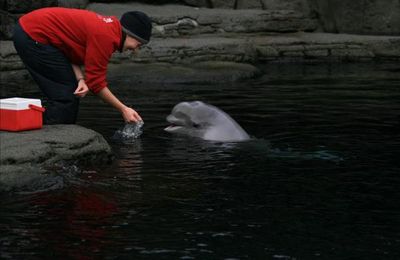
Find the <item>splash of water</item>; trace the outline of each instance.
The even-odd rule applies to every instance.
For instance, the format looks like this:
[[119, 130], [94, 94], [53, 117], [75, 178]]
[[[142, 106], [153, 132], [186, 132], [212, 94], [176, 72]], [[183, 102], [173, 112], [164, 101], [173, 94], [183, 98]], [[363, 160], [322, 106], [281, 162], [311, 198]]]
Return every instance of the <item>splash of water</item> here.
[[115, 140], [121, 141], [125, 143], [134, 142], [136, 138], [137, 140], [143, 132], [142, 127], [143, 129], [144, 121], [140, 121], [136, 123], [128, 123], [123, 127], [122, 127], [114, 133], [113, 138]]

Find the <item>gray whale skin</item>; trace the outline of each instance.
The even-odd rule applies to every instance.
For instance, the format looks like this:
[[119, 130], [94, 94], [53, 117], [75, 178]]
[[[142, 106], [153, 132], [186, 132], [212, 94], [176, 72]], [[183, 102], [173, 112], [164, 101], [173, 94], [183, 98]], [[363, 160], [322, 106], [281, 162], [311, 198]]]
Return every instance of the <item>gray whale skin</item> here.
[[237, 123], [227, 114], [218, 108], [200, 101], [193, 101], [191, 102], [182, 102], [176, 105], [172, 110], [171, 114], [167, 116], [167, 120], [171, 125], [164, 129], [166, 131], [172, 133], [183, 134], [200, 138], [206, 140], [224, 142], [237, 142], [249, 140], [250, 138], [243, 128]]

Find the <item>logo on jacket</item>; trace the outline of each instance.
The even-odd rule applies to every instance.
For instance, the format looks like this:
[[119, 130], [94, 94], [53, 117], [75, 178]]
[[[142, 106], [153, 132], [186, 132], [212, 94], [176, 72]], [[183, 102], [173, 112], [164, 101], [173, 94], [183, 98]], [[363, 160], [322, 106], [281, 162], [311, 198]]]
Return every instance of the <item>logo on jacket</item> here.
[[114, 20], [110, 17], [106, 17], [101, 15], [97, 15], [97, 17], [106, 23], [112, 23]]

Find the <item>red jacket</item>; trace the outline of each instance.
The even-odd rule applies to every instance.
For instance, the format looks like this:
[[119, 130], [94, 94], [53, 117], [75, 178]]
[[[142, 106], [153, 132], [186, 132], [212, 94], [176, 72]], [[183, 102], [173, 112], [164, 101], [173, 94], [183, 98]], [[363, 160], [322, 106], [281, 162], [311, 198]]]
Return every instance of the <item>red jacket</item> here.
[[107, 86], [106, 76], [108, 63], [112, 53], [119, 49], [122, 34], [121, 29], [121, 25], [118, 19], [112, 16], [103, 16], [87, 10], [60, 8], [55, 7], [36, 10], [21, 17], [19, 21], [25, 32], [34, 40], [43, 44], [48, 44], [60, 49], [73, 64], [85, 66], [86, 83], [91, 91], [97, 93]]

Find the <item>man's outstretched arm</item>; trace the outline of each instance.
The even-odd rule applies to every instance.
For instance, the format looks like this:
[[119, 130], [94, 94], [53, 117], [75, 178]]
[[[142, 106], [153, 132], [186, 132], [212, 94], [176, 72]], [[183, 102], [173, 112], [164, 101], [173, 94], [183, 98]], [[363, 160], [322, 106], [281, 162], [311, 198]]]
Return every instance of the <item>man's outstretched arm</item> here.
[[124, 118], [125, 122], [130, 123], [135, 122], [142, 121], [142, 119], [138, 113], [133, 109], [125, 105], [110, 91], [108, 87], [106, 87], [97, 93], [97, 94], [101, 99], [116, 109], [121, 112], [123, 118]]

